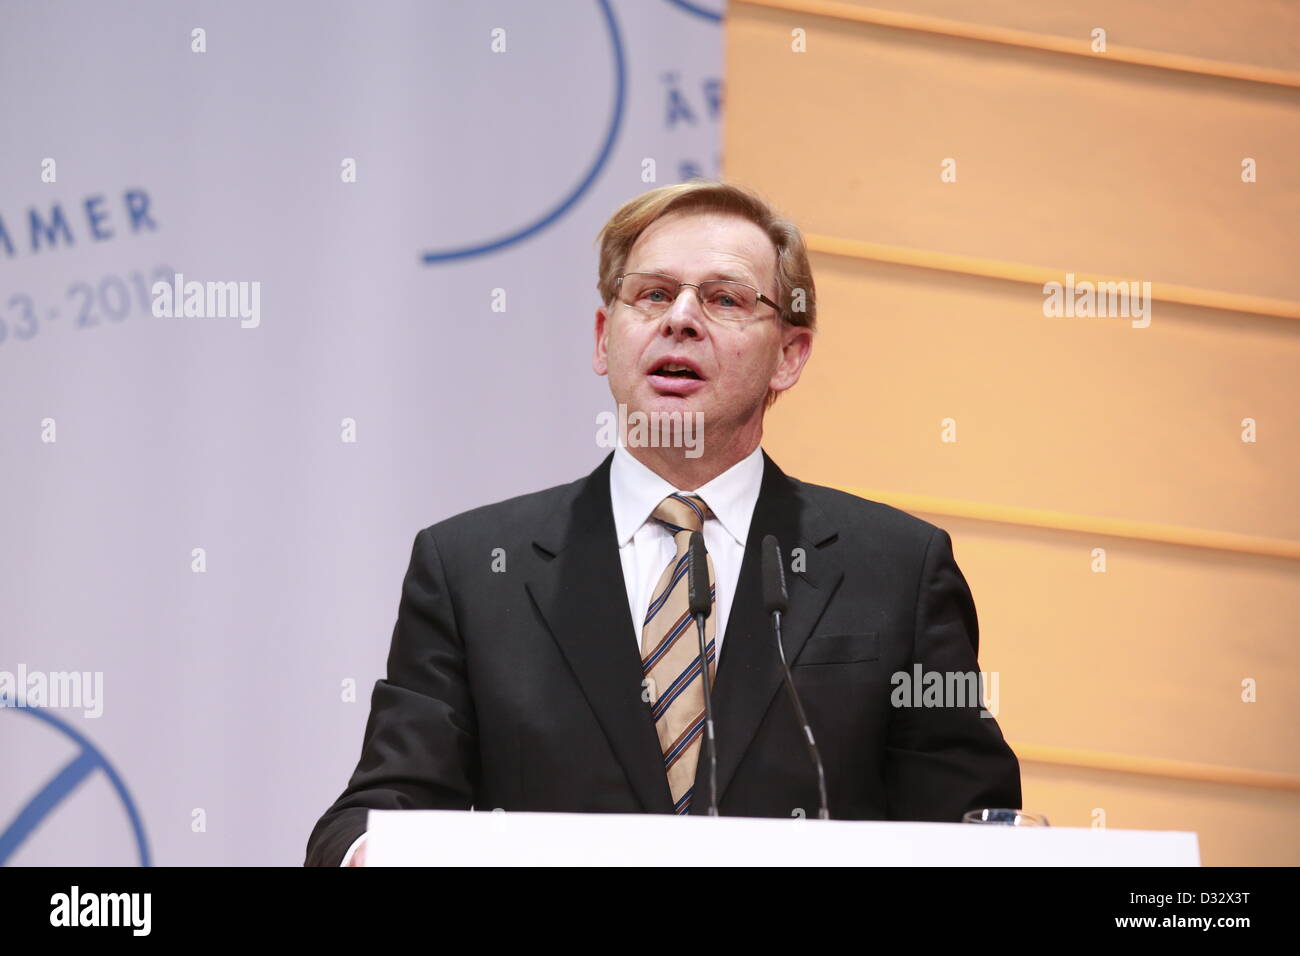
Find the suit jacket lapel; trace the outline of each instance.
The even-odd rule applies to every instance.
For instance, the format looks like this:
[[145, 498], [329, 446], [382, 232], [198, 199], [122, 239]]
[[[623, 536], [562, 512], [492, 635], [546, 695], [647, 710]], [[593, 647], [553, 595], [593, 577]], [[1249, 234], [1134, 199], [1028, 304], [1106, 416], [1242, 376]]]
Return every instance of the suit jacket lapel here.
[[[670, 814], [672, 803], [658, 740], [648, 706], [640, 696], [642, 672], [635, 624], [630, 613], [616, 540], [609, 489], [610, 454], [586, 479], [575, 483], [572, 499], [548, 518], [533, 539], [545, 562], [525, 585], [575, 675], [644, 809]], [[789, 609], [782, 622], [787, 660], [795, 659], [844, 575], [836, 548], [836, 530], [816, 504], [763, 452], [764, 472], [727, 627], [714, 692], [715, 727], [718, 745], [718, 784], [720, 801], [783, 681], [769, 616], [761, 608], [761, 542], [767, 533], [777, 536], [789, 571], [794, 549], [803, 549], [802, 569], [788, 572]], [[708, 813], [707, 761], [700, 759], [690, 813]]]
[[[718, 753], [718, 790], [720, 802], [771, 703], [783, 683], [770, 617], [762, 608], [761, 542], [768, 533], [776, 536], [781, 546], [787, 571], [788, 609], [781, 622], [787, 661], [796, 658], [844, 575], [836, 548], [836, 530], [821, 510], [805, 494], [764, 452], [764, 476], [749, 531], [735, 597], [728, 618], [713, 697]], [[707, 764], [701, 752], [690, 813], [703, 814], [709, 810]], [[803, 550], [802, 570], [791, 572], [792, 554], [797, 547]]]
[[671, 812], [672, 802], [661, 751], [649, 707], [641, 697], [642, 668], [638, 648], [638, 631], [632, 621], [614, 528], [609, 486], [610, 455], [584, 480], [576, 483], [571, 506], [557, 509], [534, 538], [546, 563], [525, 585], [575, 675], [643, 807], [650, 812]]

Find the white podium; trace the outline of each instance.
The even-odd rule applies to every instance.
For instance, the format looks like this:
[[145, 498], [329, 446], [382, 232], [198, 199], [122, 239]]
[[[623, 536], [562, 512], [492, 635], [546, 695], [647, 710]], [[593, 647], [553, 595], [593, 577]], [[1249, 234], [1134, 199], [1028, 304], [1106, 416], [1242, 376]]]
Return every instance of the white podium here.
[[1194, 832], [891, 822], [618, 814], [371, 810], [368, 816], [367, 866], [633, 865], [832, 866], [1199, 866], [1199, 846]]

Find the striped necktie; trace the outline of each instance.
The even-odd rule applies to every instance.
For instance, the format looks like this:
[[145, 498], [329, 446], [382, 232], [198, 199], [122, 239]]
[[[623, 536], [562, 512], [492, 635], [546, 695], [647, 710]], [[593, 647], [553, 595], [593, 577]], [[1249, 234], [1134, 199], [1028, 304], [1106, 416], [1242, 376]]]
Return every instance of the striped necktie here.
[[[689, 610], [688, 593], [689, 540], [692, 532], [702, 530], [703, 521], [712, 515], [702, 498], [675, 493], [664, 499], [651, 515], [674, 535], [676, 554], [659, 578], [644, 621], [641, 645], [643, 676], [662, 753], [675, 813], [684, 814], [689, 811], [696, 769], [702, 744], [705, 712], [697, 630]], [[710, 686], [716, 681], [716, 653], [714, 645], [714, 614], [709, 614], [705, 630]], [[708, 565], [711, 601], [716, 596], [715, 577], [711, 556]]]

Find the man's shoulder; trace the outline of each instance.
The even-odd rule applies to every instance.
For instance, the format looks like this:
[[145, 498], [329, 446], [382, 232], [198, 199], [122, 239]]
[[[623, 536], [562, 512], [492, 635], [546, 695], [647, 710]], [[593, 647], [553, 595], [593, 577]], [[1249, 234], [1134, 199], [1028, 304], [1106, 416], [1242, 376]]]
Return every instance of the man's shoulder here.
[[567, 508], [592, 475], [587, 475], [572, 481], [475, 507], [438, 521], [423, 530], [439, 541], [453, 542], [488, 537], [502, 538], [530, 532], [546, 517]]
[[833, 522], [895, 542], [914, 542], [923, 546], [927, 544], [936, 531], [944, 530], [936, 525], [896, 507], [840, 489], [815, 484], [791, 478], [802, 496], [821, 510]]

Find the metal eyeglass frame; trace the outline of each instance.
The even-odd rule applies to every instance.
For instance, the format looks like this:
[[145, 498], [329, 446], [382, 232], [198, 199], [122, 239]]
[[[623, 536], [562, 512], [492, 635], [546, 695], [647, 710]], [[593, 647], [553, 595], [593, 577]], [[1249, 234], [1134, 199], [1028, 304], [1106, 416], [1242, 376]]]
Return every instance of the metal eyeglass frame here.
[[[695, 288], [697, 300], [706, 316], [717, 321], [716, 317], [710, 315], [707, 307], [704, 302], [700, 287], [703, 283], [690, 283], [679, 280], [669, 274], [657, 273], [632, 272], [622, 274], [616, 277], [616, 296], [624, 278], [634, 275], [651, 276], [663, 278], [678, 283], [671, 300], [676, 301], [683, 286]], [[729, 279], [711, 279], [704, 282], [725, 282], [751, 289], [757, 297], [758, 301], [769, 306], [780, 316], [780, 308], [777, 303], [767, 297], [756, 288], [745, 283]], [[719, 321], [739, 322], [747, 322], [754, 321], [755, 316], [743, 320], [725, 319]], [[640, 311], [634, 304], [618, 299], [621, 303]]]

